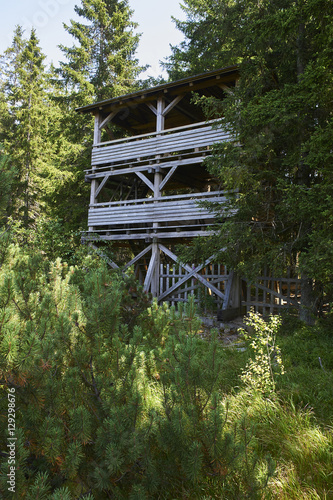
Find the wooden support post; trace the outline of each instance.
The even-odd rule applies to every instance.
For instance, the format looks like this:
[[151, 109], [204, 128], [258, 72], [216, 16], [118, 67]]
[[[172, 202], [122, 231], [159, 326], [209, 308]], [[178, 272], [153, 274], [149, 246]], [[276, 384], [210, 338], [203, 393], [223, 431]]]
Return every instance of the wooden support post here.
[[239, 276], [235, 272], [233, 278], [233, 283], [232, 288], [230, 294], [230, 300], [232, 308], [239, 308], [240, 310], [241, 304], [241, 280]]
[[157, 105], [156, 112], [157, 110], [156, 117], [156, 132], [160, 132], [164, 130], [165, 118], [163, 113], [165, 105], [165, 101], [163, 97], [162, 96], [157, 98]]
[[[158, 239], [154, 239], [152, 246], [152, 255], [151, 262], [154, 262], [152, 273], [150, 286], [153, 297], [158, 297], [159, 293], [159, 288], [160, 258], [160, 250], [158, 242]], [[165, 106], [165, 102], [164, 97], [161, 96], [157, 98], [156, 117], [156, 132], [160, 132], [164, 130], [164, 126], [165, 120], [163, 113]], [[162, 175], [159, 168], [155, 168], [154, 177], [154, 184], [153, 186], [154, 198], [158, 198], [161, 196], [161, 192], [160, 185], [162, 181]], [[157, 221], [153, 223], [153, 228], [157, 229], [159, 225]]]
[[[94, 134], [93, 142], [93, 146], [94, 146], [101, 142], [101, 128], [100, 130], [101, 117], [100, 113], [97, 112], [95, 115]], [[90, 205], [94, 205], [96, 202], [96, 193], [98, 188], [98, 184], [99, 184], [97, 179], [93, 179], [91, 182], [90, 203]], [[88, 231], [94, 231], [94, 227], [93, 226], [89, 226]], [[94, 174], [94, 172], [95, 168], [93, 165], [92, 170]]]

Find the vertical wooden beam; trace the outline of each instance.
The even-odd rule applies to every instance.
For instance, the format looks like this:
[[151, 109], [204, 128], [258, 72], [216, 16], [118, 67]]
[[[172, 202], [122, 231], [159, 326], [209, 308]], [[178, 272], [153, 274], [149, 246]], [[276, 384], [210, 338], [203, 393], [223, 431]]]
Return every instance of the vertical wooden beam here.
[[94, 146], [101, 142], [101, 130], [100, 126], [102, 119], [101, 121], [101, 116], [99, 112], [96, 112], [95, 117], [94, 129], [94, 133], [93, 144]]
[[239, 276], [235, 273], [234, 273], [233, 277], [233, 281], [232, 288], [230, 294], [230, 298], [231, 304], [233, 308], [240, 308], [241, 304], [241, 280]]
[[229, 309], [227, 308], [230, 307], [230, 303], [231, 291], [234, 279], [234, 272], [232, 271], [229, 272], [228, 280], [226, 285], [224, 294], [225, 296], [222, 307], [222, 311], [223, 310]]
[[157, 102], [156, 127], [156, 132], [160, 132], [164, 130], [165, 120], [163, 113], [165, 105], [165, 102], [164, 97], [161, 96], [157, 98]]
[[[95, 146], [99, 143], [101, 142], [101, 131], [100, 126], [101, 120], [101, 116], [99, 112], [96, 112], [95, 116], [94, 131], [93, 146]], [[90, 205], [94, 205], [96, 202], [96, 192], [98, 188], [98, 183], [97, 179], [93, 179], [91, 182], [90, 203]], [[94, 231], [94, 226], [90, 226], [87, 231]], [[94, 173], [95, 168], [93, 165], [92, 170]]]
[[[160, 266], [160, 250], [157, 238], [153, 241], [152, 254], [152, 260], [150, 261], [154, 263], [153, 273], [151, 280], [151, 292], [154, 298], [159, 296], [159, 286], [160, 278], [159, 280]], [[163, 96], [157, 97], [156, 116], [156, 132], [160, 132], [164, 130], [165, 119], [163, 113], [165, 106], [165, 100]], [[161, 193], [160, 186], [162, 179], [162, 175], [158, 167], [154, 173], [154, 198], [159, 198]], [[159, 224], [156, 222], [153, 223], [153, 228], [157, 229]]]

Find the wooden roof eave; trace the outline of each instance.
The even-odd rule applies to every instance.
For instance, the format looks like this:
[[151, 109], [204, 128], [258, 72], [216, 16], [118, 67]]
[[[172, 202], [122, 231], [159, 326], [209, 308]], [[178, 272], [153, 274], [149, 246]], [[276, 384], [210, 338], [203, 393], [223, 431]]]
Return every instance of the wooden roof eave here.
[[160, 95], [169, 93], [171, 95], [179, 95], [205, 88], [210, 86], [218, 80], [222, 83], [232, 82], [238, 78], [238, 66], [231, 66], [229, 67], [220, 69], [186, 78], [173, 82], [171, 82], [147, 89], [143, 89], [130, 94], [116, 97], [89, 105], [77, 108], [76, 111], [84, 113], [95, 113], [99, 111], [108, 112], [119, 110], [129, 107], [132, 107], [142, 103], [148, 103], [154, 100]]

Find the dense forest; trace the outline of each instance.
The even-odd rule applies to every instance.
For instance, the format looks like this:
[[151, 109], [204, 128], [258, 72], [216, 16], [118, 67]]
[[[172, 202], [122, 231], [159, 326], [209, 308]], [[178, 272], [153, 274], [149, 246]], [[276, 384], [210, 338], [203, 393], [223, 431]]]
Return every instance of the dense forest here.
[[333, 499], [333, 348], [331, 304], [333, 300], [333, 4], [324, 0], [183, 0], [184, 21], [174, 20], [184, 39], [162, 63], [170, 81], [227, 66], [239, 65], [240, 83], [222, 101], [192, 96], [203, 108], [208, 119], [219, 117], [241, 147], [229, 143], [217, 144], [206, 165], [226, 190], [240, 194], [227, 200], [231, 216], [216, 228], [214, 234], [182, 250], [183, 259], [203, 259], [223, 248], [223, 262], [251, 281], [265, 265], [281, 274], [291, 265], [301, 278], [302, 300], [298, 317], [285, 313], [267, 318], [250, 312], [234, 344], [226, 345], [219, 328], [204, 331], [193, 299], [176, 309], [166, 304], [156, 305], [130, 274], [109, 268], [105, 257], [114, 255], [112, 245], [98, 255], [90, 245], [80, 245], [80, 232], [86, 229], [89, 187], [84, 180], [84, 170], [89, 168], [94, 121], [88, 116], [74, 111], [79, 107], [161, 83], [162, 79], [140, 79], [143, 69], [135, 55], [140, 39], [134, 14], [127, 0], [79, 0], [75, 10], [79, 20], [63, 26], [73, 39], [72, 47], [61, 46], [63, 58], [58, 67], [48, 67], [35, 30], [27, 34], [17, 25], [10, 45], [0, 59], [0, 382], [1, 498], [54, 499], [294, 499]]

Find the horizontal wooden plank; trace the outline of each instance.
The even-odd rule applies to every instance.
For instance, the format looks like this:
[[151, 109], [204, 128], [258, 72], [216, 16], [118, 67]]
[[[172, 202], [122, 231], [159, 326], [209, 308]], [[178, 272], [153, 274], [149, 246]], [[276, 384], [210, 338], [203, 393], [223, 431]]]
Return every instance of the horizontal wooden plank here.
[[209, 236], [214, 232], [210, 231], [197, 229], [199, 230], [193, 231], [179, 231], [148, 233], [142, 232], [127, 234], [124, 229], [124, 232], [120, 234], [115, 234], [109, 235], [100, 233], [94, 236], [94, 233], [83, 235], [82, 238], [83, 241], [118, 241], [141, 240], [147, 240], [151, 241], [154, 239], [158, 238], [159, 240], [164, 239], [176, 239], [193, 238], [197, 236]]
[[150, 163], [152, 162], [143, 162], [143, 164], [134, 166], [131, 164], [124, 166], [124, 164], [116, 166], [106, 166], [100, 167], [95, 170], [87, 170], [86, 179], [89, 180], [97, 178], [105, 177], [106, 175], [111, 176], [117, 176], [124, 175], [133, 174], [137, 172], [153, 172], [155, 168], [172, 169], [175, 165], [176, 167], [188, 165], [199, 164], [203, 162], [206, 156], [196, 156], [184, 159], [174, 159], [171, 161], [159, 162]]
[[[229, 276], [227, 275], [221, 275], [203, 274], [203, 275], [205, 278], [210, 280], [212, 284], [217, 283], [228, 280]], [[174, 274], [169, 272], [169, 274], [165, 273], [160, 273], [160, 275], [158, 276], [165, 278], [172, 278], [176, 277], [178, 278], [183, 277], [185, 276], [184, 272], [183, 274], [178, 274], [180, 273]], [[216, 279], [211, 279], [214, 278]]]
[[[128, 224], [141, 224], [169, 222], [189, 221], [201, 219], [208, 221], [212, 221], [216, 218], [216, 214], [207, 208], [198, 205], [198, 201], [202, 201], [202, 193], [197, 197], [192, 194], [180, 196], [176, 195], [165, 197], [146, 199], [142, 199], [140, 203], [136, 200], [125, 202], [111, 202], [107, 204], [99, 204], [91, 205], [88, 214], [88, 226], [92, 227], [103, 226], [120, 226]], [[208, 201], [220, 203], [222, 208], [226, 200], [225, 196], [219, 196], [214, 191]]]
[[[119, 212], [124, 212], [128, 213], [133, 212], [137, 212], [145, 210], [149, 211], [153, 209], [158, 210], [172, 210], [174, 209], [198, 207], [198, 203], [201, 199], [192, 199], [184, 200], [180, 199], [173, 201], [157, 201], [150, 203], [140, 203], [126, 204], [107, 206], [102, 206], [104, 205], [98, 207], [94, 206], [90, 207], [91, 212], [97, 212], [100, 214], [106, 213], [110, 213], [110, 211]], [[222, 204], [226, 202], [226, 197], [213, 197], [203, 201], [216, 202]], [[207, 210], [206, 208], [202, 208], [203, 210]]]
[[89, 210], [88, 217], [95, 218], [113, 218], [120, 217], [122, 218], [139, 217], [145, 216], [146, 217], [162, 214], [166, 215], [176, 215], [183, 216], [186, 214], [190, 214], [194, 213], [203, 214], [211, 219], [217, 217], [214, 213], [204, 208], [196, 206], [196, 204], [187, 204], [183, 203], [179, 203], [179, 206], [168, 204], [159, 204], [155, 207], [153, 206], [143, 207], [139, 206], [129, 207], [115, 207], [97, 210], [95, 209]]
[[104, 146], [102, 145], [94, 147], [92, 153], [92, 164], [93, 166], [105, 163], [110, 163], [114, 161], [123, 161], [145, 157], [160, 155], [165, 153], [186, 151], [191, 149], [209, 146], [217, 142], [231, 140], [231, 135], [221, 129], [214, 129], [210, 126], [203, 128], [185, 131], [167, 135], [138, 140], [134, 137], [132, 142], [120, 143]]
[[162, 143], [162, 140], [154, 139], [154, 143], [148, 144], [143, 141], [131, 146], [125, 145], [121, 148], [107, 147], [102, 149], [94, 148], [92, 154], [92, 165], [97, 165], [102, 162], [123, 161], [130, 159], [155, 156], [172, 152], [180, 152], [188, 150], [212, 145], [218, 142], [230, 140], [230, 136], [225, 134], [215, 134], [208, 134], [186, 138], [178, 139], [174, 137], [172, 141], [165, 138]]
[[191, 213], [187, 213], [180, 216], [176, 214], [169, 214], [165, 216], [161, 214], [142, 214], [141, 216], [133, 217], [127, 217], [117, 218], [107, 217], [103, 218], [88, 216], [88, 227], [101, 226], [106, 226], [110, 225], [112, 226], [119, 225], [121, 226], [127, 224], [138, 224], [160, 222], [169, 222], [182, 220], [183, 221], [187, 220], [191, 221], [199, 219], [212, 219], [214, 218], [205, 213], [201, 212], [193, 212]]
[[[196, 231], [207, 228], [211, 225], [207, 223], [194, 224], [185, 224], [176, 224], [164, 226], [159, 226], [158, 229], [151, 226], [147, 227], [147, 225], [139, 227], [131, 228], [128, 227], [124, 229], [124, 232], [143, 231], [150, 232], [154, 235], [157, 231], [161, 232], [166, 231], [168, 232], [173, 231], [183, 231], [185, 226], [187, 230], [191, 230]], [[92, 232], [98, 234], [102, 234], [106, 232], [110, 233], [114, 232], [118, 233], [122, 231], [122, 229], [116, 228], [111, 228], [105, 229], [97, 228]], [[87, 232], [90, 234], [90, 231]]]
[[102, 146], [114, 144], [120, 144], [134, 140], [143, 139], [164, 135], [168, 135], [171, 133], [177, 133], [183, 131], [194, 129], [197, 129], [201, 127], [206, 127], [210, 124], [213, 128], [220, 120], [213, 120], [206, 121], [193, 123], [185, 125], [178, 127], [170, 128], [160, 131], [151, 132], [133, 136], [107, 141], [105, 141], [95, 144], [98, 146]]
[[218, 198], [224, 201], [226, 194], [233, 192], [219, 191], [209, 191], [211, 192], [192, 193], [177, 195], [164, 196], [147, 198], [143, 198], [132, 200], [122, 200], [111, 202], [90, 204], [90, 208], [110, 207], [115, 206], [127, 206], [145, 204], [149, 205], [158, 202], [177, 201], [181, 201], [189, 198], [198, 201], [212, 201], [213, 198]]

